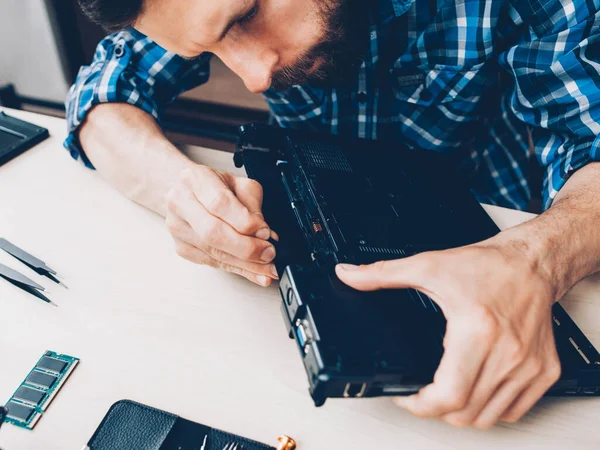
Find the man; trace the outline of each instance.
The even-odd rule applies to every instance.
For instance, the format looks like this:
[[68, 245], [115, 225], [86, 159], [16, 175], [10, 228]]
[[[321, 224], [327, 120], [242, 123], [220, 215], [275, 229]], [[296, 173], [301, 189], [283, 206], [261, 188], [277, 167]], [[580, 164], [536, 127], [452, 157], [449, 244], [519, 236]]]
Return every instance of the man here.
[[93, 64], [82, 69], [67, 101], [70, 132], [66, 145], [73, 155], [94, 166], [126, 196], [164, 216], [179, 255], [194, 262], [222, 268], [266, 287], [277, 277], [272, 264], [276, 249], [267, 240], [276, 235], [261, 215], [262, 189], [257, 183], [192, 163], [164, 138], [158, 123], [162, 109], [181, 92], [207, 81], [210, 54], [218, 55], [254, 92], [263, 92], [279, 125], [375, 139], [386, 139], [454, 155], [480, 201], [523, 209], [530, 199], [529, 156], [544, 170], [543, 197], [546, 213], [477, 245], [361, 267], [339, 266], [336, 272], [345, 283], [362, 290], [414, 287], [428, 294], [440, 305], [448, 321], [444, 356], [433, 383], [412, 397], [397, 399], [397, 404], [422, 417], [437, 417], [453, 425], [488, 428], [498, 421], [516, 421], [525, 414], [561, 374], [550, 320], [551, 306], [579, 280], [599, 269], [600, 241], [600, 147], [600, 0], [125, 0], [79, 0], [89, 17], [115, 32], [99, 45]]

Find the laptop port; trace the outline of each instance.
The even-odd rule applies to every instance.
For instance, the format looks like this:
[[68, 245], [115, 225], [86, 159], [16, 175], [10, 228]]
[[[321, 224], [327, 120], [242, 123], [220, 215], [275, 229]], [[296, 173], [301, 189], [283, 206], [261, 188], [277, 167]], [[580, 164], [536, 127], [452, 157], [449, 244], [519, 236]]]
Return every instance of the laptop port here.
[[296, 334], [298, 342], [299, 343], [300, 347], [304, 348], [307, 343], [310, 343], [303, 326], [300, 322], [300, 324], [296, 329]]
[[347, 398], [354, 398], [352, 397], [360, 398], [364, 395], [367, 387], [367, 383], [348, 383], [345, 388], [343, 396]]
[[290, 287], [287, 292], [286, 299], [287, 304], [290, 306], [295, 302], [295, 294], [294, 290]]
[[382, 388], [382, 395], [406, 395], [415, 393], [419, 391], [422, 387], [421, 385], [384, 385]]

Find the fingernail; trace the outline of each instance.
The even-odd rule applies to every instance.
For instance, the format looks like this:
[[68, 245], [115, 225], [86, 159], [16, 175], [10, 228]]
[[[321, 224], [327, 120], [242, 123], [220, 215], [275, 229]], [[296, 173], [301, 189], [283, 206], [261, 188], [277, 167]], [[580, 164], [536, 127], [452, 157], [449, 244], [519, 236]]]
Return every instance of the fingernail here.
[[266, 286], [268, 282], [268, 278], [266, 276], [262, 275], [257, 275], [257, 279], [258, 283], [262, 285], [262, 286]]
[[268, 240], [271, 235], [269, 228], [261, 228], [256, 234], [255, 236], [260, 239], [264, 240]]
[[275, 250], [273, 246], [268, 246], [263, 252], [261, 256], [261, 260], [264, 262], [271, 262], [275, 257]]
[[275, 231], [271, 230], [270, 235], [271, 239], [276, 240], [274, 241], [279, 241], [279, 237], [277, 233]]
[[271, 268], [271, 272], [277, 279], [278, 277], [278, 273], [276, 268], [275, 265], [272, 265]]
[[359, 266], [348, 264], [338, 264], [337, 267], [345, 271], [353, 271], [358, 269], [359, 267]]

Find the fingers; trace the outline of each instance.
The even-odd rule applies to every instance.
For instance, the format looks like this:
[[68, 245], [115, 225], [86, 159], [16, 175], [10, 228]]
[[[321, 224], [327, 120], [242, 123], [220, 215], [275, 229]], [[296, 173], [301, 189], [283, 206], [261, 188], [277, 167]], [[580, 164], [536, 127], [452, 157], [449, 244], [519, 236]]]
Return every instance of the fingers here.
[[[458, 327], [458, 336], [455, 328], [447, 330], [446, 351], [435, 376], [434, 383], [424, 388], [415, 396], [397, 399], [395, 403], [422, 417], [438, 417], [454, 426], [470, 425], [482, 429], [490, 428], [500, 420], [516, 423], [560, 377], [560, 364], [554, 343], [550, 321], [526, 348], [510, 333], [495, 326], [493, 321], [487, 322], [485, 315], [471, 317]], [[456, 318], [448, 323], [448, 327], [457, 325]], [[472, 377], [477, 365], [481, 366], [476, 377]], [[474, 329], [472, 323], [480, 324]], [[456, 351], [461, 342], [463, 347]], [[455, 332], [450, 340], [451, 331]]]
[[[466, 406], [461, 410], [446, 414], [442, 419], [449, 424], [460, 427], [474, 424], [475, 420], [496, 393], [499, 386], [506, 382], [507, 378], [519, 380], [518, 386], [512, 386], [513, 383], [508, 382], [509, 389], [513, 391], [517, 388], [516, 396], [537, 374], [532, 360], [527, 358], [526, 350], [519, 342], [515, 335], [504, 331], [496, 342], [491, 343], [492, 349], [473, 390], [472, 394]], [[486, 342], [481, 344], [488, 345]]]
[[336, 266], [336, 273], [340, 280], [352, 287], [359, 290], [368, 291], [381, 289], [404, 288], [412, 287], [423, 290], [425, 277], [429, 278], [434, 276], [434, 253], [423, 253], [418, 255], [402, 259], [390, 261], [381, 261], [370, 265], [356, 266], [345, 264], [340, 264]]
[[[508, 422], [516, 422], [530, 410], [534, 405], [548, 390], [552, 386], [559, 380], [561, 373], [561, 366], [556, 352], [556, 348], [552, 347], [548, 352], [552, 355], [535, 380], [517, 399], [506, 411], [502, 412], [496, 416], [496, 420], [499, 419]], [[498, 412], [501, 408], [500, 406], [496, 411], [492, 411], [490, 414]]]
[[560, 375], [560, 365], [549, 320], [527, 346], [520, 342], [515, 333], [505, 330], [501, 333], [488, 358], [467, 405], [462, 410], [445, 415], [441, 418], [448, 423], [457, 426], [471, 425], [480, 429], [490, 428], [503, 417], [508, 421], [515, 421], [525, 414], [558, 379]]
[[235, 177], [229, 174], [221, 174], [233, 192], [239, 200], [248, 210], [251, 213], [262, 215], [263, 190], [261, 185], [254, 180], [246, 178]]
[[[270, 229], [261, 214], [257, 214], [262, 208], [262, 189], [257, 183], [250, 180], [246, 182], [240, 181], [228, 174], [222, 174], [205, 167], [199, 166], [198, 173], [187, 170], [182, 173], [182, 184], [190, 188], [199, 203], [212, 215], [220, 219], [229, 225], [240, 234], [257, 237], [264, 240], [270, 238]], [[242, 193], [242, 200], [232, 191], [232, 187]]]
[[198, 166], [183, 172], [178, 182], [170, 192], [167, 199], [167, 225], [176, 242], [177, 251], [182, 257], [198, 263], [211, 265], [243, 276], [263, 286], [269, 285], [272, 279], [277, 279], [277, 274], [272, 263], [275, 257], [275, 248], [267, 239], [278, 237], [267, 225], [261, 212], [262, 202], [262, 187], [254, 181], [235, 177], [229, 174], [217, 172], [207, 167]]
[[189, 224], [195, 236], [192, 243], [205, 252], [210, 252], [209, 256], [219, 260], [223, 260], [223, 252], [245, 261], [265, 264], [272, 262], [275, 257], [275, 248], [267, 241], [238, 233], [227, 223], [209, 213], [190, 193], [180, 192], [175, 201], [169, 203], [169, 210], [173, 212], [168, 218], [167, 225], [173, 235], [177, 237], [186, 233], [185, 223]]
[[175, 238], [175, 248], [178, 255], [187, 260], [197, 264], [207, 265], [227, 271], [244, 277], [250, 281], [261, 286], [267, 287], [271, 284], [273, 275], [269, 272], [267, 275], [259, 273], [262, 270], [270, 270], [268, 266], [264, 265], [259, 267], [246, 262], [237, 260], [234, 258], [229, 261], [220, 261], [210, 257], [208, 254], [190, 244], [179, 239]]
[[[223, 174], [225, 177], [230, 187], [238, 199], [247, 209], [250, 213], [256, 215], [260, 220], [264, 221], [264, 217], [262, 213], [263, 191], [262, 187], [257, 181], [246, 178], [235, 177], [229, 174]], [[259, 238], [264, 239], [273, 238], [278, 235], [268, 228], [261, 228], [255, 235]]]
[[506, 410], [529, 386], [532, 379], [526, 371], [522, 370], [515, 374], [515, 377], [508, 380], [503, 383], [491, 399], [473, 422], [473, 426], [480, 429], [487, 429], [493, 426], [500, 418]]
[[474, 385], [480, 373], [485, 360], [488, 355], [490, 347], [481, 345], [479, 338], [486, 338], [487, 330], [484, 325], [476, 328], [469, 326], [468, 319], [456, 318], [460, 320], [449, 322], [444, 344], [445, 351], [434, 378], [434, 382], [424, 388], [417, 395], [396, 398], [394, 403], [421, 417], [437, 417], [452, 411], [456, 411], [465, 407], [469, 399]]
[[[177, 226], [178, 231], [174, 237], [179, 240], [196, 248], [208, 257], [215, 260], [215, 261], [238, 267], [255, 274], [265, 276], [274, 279], [279, 279], [274, 264], [269, 264], [255, 263], [248, 261], [242, 260], [228, 253], [209, 247], [204, 246], [199, 240], [191, 227], [187, 223], [183, 223]], [[260, 284], [265, 284], [261, 282]]]
[[511, 421], [518, 421], [560, 377], [560, 363], [556, 349], [550, 317], [549, 316], [528, 346], [520, 345], [515, 345], [516, 341], [513, 336], [504, 347], [498, 347], [498, 353], [504, 356], [504, 365], [516, 367], [506, 377], [493, 395], [478, 414], [472, 425], [477, 428], [488, 429], [500, 420]]
[[[170, 215], [167, 219], [167, 225], [173, 237], [196, 248], [204, 253], [209, 257], [223, 263], [240, 267], [256, 274], [263, 275], [276, 279], [277, 275], [273, 264], [268, 264], [268, 261], [258, 263], [238, 258], [224, 250], [209, 246], [208, 242], [202, 240], [200, 237], [188, 223], [177, 217]], [[269, 244], [257, 239], [253, 238], [244, 237], [244, 239], [249, 239], [255, 243], [268, 248]]]

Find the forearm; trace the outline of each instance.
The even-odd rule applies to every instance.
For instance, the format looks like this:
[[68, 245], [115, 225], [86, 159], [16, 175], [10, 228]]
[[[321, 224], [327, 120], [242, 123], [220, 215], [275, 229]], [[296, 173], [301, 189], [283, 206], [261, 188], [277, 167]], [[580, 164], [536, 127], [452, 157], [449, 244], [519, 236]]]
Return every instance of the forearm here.
[[103, 176], [128, 198], [164, 216], [166, 212], [166, 195], [182, 170], [194, 164], [173, 145], [166, 138], [154, 119], [149, 115], [137, 108], [126, 104], [103, 104], [95, 107], [89, 114], [80, 131], [80, 141], [89, 159]]
[[574, 174], [560, 191], [551, 208], [535, 219], [501, 233], [496, 240], [501, 242], [506, 240], [516, 242], [534, 265], [551, 283], [555, 291], [555, 300], [559, 300], [573, 285], [583, 278], [600, 270], [600, 163], [591, 163]]

